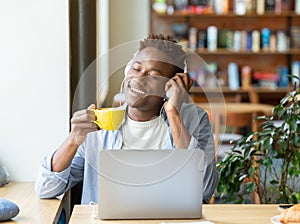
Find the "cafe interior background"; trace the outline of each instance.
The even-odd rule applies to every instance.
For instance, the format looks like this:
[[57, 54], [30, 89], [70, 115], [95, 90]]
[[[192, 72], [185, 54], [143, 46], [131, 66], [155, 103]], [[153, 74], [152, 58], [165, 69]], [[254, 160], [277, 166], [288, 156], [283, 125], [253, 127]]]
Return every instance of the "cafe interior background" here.
[[[151, 0], [72, 0], [68, 1], [56, 0], [30, 0], [26, 1], [16, 0], [0, 1], [0, 25], [1, 29], [0, 44], [0, 98], [2, 105], [0, 115], [0, 166], [5, 166], [9, 173], [11, 181], [35, 181], [40, 162], [45, 155], [59, 147], [69, 132], [69, 121], [73, 112], [86, 107], [91, 103], [99, 103], [99, 94], [106, 97], [100, 101], [110, 107], [113, 97], [119, 90], [123, 75], [124, 66], [134, 52], [130, 44], [136, 45], [139, 39], [146, 37], [150, 31], [161, 32], [169, 32], [176, 31], [178, 36], [183, 29], [189, 34], [190, 48], [192, 41], [195, 45], [195, 32], [198, 32], [198, 39], [202, 31], [207, 29], [207, 34], [216, 33], [215, 27], [206, 25], [215, 18], [209, 17], [192, 17], [159, 15], [160, 7], [155, 14], [152, 10]], [[264, 52], [265, 48], [259, 49], [252, 48], [247, 54], [235, 49], [234, 42], [229, 43], [228, 35], [236, 35], [241, 27], [246, 27], [250, 24], [256, 29], [261, 26], [270, 26], [271, 31], [275, 29], [285, 29], [289, 31], [291, 41], [300, 46], [299, 30], [292, 30], [290, 26], [300, 27], [299, 16], [293, 13], [283, 13], [275, 16], [264, 14], [257, 21], [250, 16], [245, 16], [239, 21], [235, 14], [247, 13], [240, 7], [226, 15], [225, 8], [215, 8], [217, 23], [226, 26], [235, 32], [221, 32], [227, 38], [225, 42], [217, 42], [225, 49], [210, 49], [209, 45], [205, 50], [198, 41], [198, 53], [209, 60], [219, 60], [219, 69], [225, 71], [227, 67], [233, 71], [237, 68], [235, 63], [228, 63], [235, 60], [242, 64], [250, 63], [253, 69], [262, 70], [270, 69], [273, 73], [253, 73], [259, 76], [271, 75], [269, 82], [261, 81], [260, 85], [274, 85], [273, 74], [277, 72], [278, 64], [288, 61], [289, 66], [296, 61], [299, 69], [300, 61], [299, 50], [293, 51], [283, 48], [288, 45], [286, 35], [282, 44], [277, 44], [277, 52]], [[271, 92], [267, 92], [263, 94], [265, 103], [275, 104], [280, 99]], [[203, 76], [196, 74], [195, 79], [200, 83], [206, 80], [211, 85], [216, 85]], [[199, 26], [198, 30], [187, 26], [184, 22]], [[224, 73], [218, 73], [219, 82], [224, 77]], [[277, 32], [276, 38], [283, 38], [282, 32]], [[101, 62], [108, 63], [112, 67], [106, 68]], [[216, 64], [212, 62], [210, 69], [215, 69]], [[287, 88], [280, 93], [286, 94]], [[220, 4], [228, 1], [216, 1]], [[94, 70], [99, 73], [94, 77]], [[84, 76], [89, 71], [92, 75]], [[299, 14], [300, 2], [297, 9]], [[166, 12], [173, 14], [172, 10]], [[112, 75], [109, 80], [107, 75]], [[109, 84], [103, 87], [103, 83]], [[244, 85], [243, 79], [240, 84]], [[226, 19], [222, 18], [223, 13]], [[298, 39], [293, 38], [294, 34]], [[104, 95], [100, 90], [104, 90]]]

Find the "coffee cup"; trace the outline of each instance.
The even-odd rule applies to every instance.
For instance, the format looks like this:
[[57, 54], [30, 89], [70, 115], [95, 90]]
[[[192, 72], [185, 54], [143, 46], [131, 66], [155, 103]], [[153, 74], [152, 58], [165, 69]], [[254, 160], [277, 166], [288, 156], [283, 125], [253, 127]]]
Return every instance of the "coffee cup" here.
[[107, 130], [118, 130], [123, 120], [125, 113], [125, 108], [117, 107], [119, 108], [104, 108], [96, 109], [94, 110], [96, 118], [97, 119], [93, 122], [96, 124], [102, 129]]

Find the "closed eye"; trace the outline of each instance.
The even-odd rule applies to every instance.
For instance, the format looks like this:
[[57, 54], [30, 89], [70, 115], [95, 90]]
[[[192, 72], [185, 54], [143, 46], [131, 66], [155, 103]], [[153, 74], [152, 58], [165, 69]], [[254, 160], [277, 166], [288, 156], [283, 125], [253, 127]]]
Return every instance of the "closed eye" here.
[[141, 69], [141, 64], [138, 62], [134, 62], [132, 66], [132, 70], [136, 71], [140, 71]]
[[157, 75], [154, 75], [150, 73], [148, 73], [148, 77], [150, 77], [152, 79], [157, 79]]

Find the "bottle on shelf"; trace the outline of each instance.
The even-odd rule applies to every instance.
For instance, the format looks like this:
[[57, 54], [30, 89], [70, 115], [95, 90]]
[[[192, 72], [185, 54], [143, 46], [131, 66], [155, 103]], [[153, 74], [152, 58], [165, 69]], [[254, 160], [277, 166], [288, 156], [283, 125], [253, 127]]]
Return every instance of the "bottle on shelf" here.
[[242, 67], [241, 72], [241, 86], [245, 89], [249, 88], [250, 86], [251, 88], [252, 82], [252, 70], [250, 66], [246, 65]]
[[261, 42], [262, 50], [263, 50], [267, 51], [270, 50], [270, 42], [271, 30], [268, 28], [263, 28], [261, 31], [261, 38], [262, 44]]
[[252, 49], [252, 31], [248, 30], [247, 33], [246, 45], [246, 49], [247, 51], [251, 51]]
[[206, 47], [206, 31], [202, 30], [199, 30], [198, 33], [197, 46], [197, 50], [200, 51], [204, 50]]
[[217, 50], [217, 35], [218, 31], [216, 26], [209, 26], [207, 29], [207, 47], [208, 51], [213, 51]]
[[300, 0], [295, 0], [295, 12], [298, 16], [300, 13]]
[[252, 49], [251, 47], [252, 52], [259, 52], [260, 50], [260, 34], [259, 30], [253, 30], [252, 33]]
[[276, 44], [277, 41], [276, 38], [277, 40], [276, 35], [274, 32], [271, 32], [270, 39], [270, 50], [271, 52], [275, 52], [277, 47]]
[[167, 11], [167, 5], [166, 0], [155, 0], [155, 1], [152, 6], [153, 10], [157, 13], [161, 14], [165, 14]]
[[253, 11], [255, 8], [255, 1], [257, 0], [246, 0], [246, 14], [250, 14], [254, 12]]
[[237, 29], [234, 33], [233, 38], [233, 50], [239, 52], [237, 51], [241, 51], [241, 42], [242, 44], [241, 37], [241, 32], [238, 30]]
[[265, 10], [268, 12], [275, 12], [275, 0], [265, 0]]
[[229, 10], [229, 0], [213, 0], [213, 5], [214, 13], [219, 14], [227, 14]]
[[265, 10], [265, 0], [257, 0], [256, 5], [256, 13], [260, 15], [264, 14]]
[[197, 33], [198, 31], [196, 27], [191, 27], [189, 30], [189, 49], [193, 51], [195, 51], [197, 48]]
[[246, 13], [247, 6], [246, 4], [246, 0], [235, 0], [234, 5], [234, 10], [235, 14], [240, 15], [245, 15]]
[[174, 4], [173, 0], [167, 0], [167, 7], [166, 11], [168, 15], [173, 15], [175, 10], [174, 5]]
[[280, 14], [282, 11], [282, 0], [275, 0], [275, 9], [274, 10], [276, 14]]
[[277, 51], [282, 52], [286, 51], [287, 49], [288, 51], [288, 39], [285, 31], [281, 30], [280, 29], [277, 33]]
[[[292, 84], [295, 85], [299, 85], [300, 73], [300, 61], [293, 61], [292, 63], [291, 70], [291, 74], [294, 76], [296, 77], [292, 77]], [[296, 78], [297, 77], [299, 78]]]
[[226, 39], [225, 43], [226, 49], [231, 50], [233, 49], [234, 41], [234, 32], [232, 30], [228, 30], [226, 33]]
[[236, 63], [232, 62], [228, 64], [228, 85], [230, 89], [235, 90], [239, 89], [239, 76], [238, 65]]
[[241, 33], [241, 51], [247, 51], [247, 31], [246, 30], [242, 30]]
[[279, 69], [279, 79], [278, 86], [281, 87], [288, 87], [289, 82], [288, 73], [288, 67], [286, 66], [280, 66]]

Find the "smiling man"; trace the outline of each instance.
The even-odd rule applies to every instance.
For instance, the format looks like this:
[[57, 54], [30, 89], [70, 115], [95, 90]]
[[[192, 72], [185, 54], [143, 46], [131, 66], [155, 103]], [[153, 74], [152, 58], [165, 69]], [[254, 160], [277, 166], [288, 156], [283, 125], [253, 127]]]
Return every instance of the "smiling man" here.
[[[98, 162], [97, 157], [99, 149], [118, 149], [122, 150], [129, 149], [197, 149], [205, 151], [206, 166], [204, 171], [203, 194], [203, 199], [208, 200], [214, 192], [218, 178], [215, 165], [213, 137], [207, 114], [201, 109], [192, 104], [184, 103], [192, 83], [188, 74], [183, 72], [186, 59], [186, 55], [181, 46], [169, 36], [157, 35], [152, 34], [140, 42], [140, 49], [130, 61], [125, 71], [124, 90], [127, 112], [123, 123], [119, 129], [114, 131], [97, 130], [95, 123], [94, 104], [84, 110], [75, 112], [71, 120], [71, 132], [61, 146], [53, 153], [47, 156], [42, 163], [40, 175], [36, 183], [36, 191], [40, 198], [50, 198], [60, 195], [83, 179], [82, 203], [87, 204], [92, 201], [98, 202]], [[172, 89], [170, 96], [166, 101], [166, 90]]]

